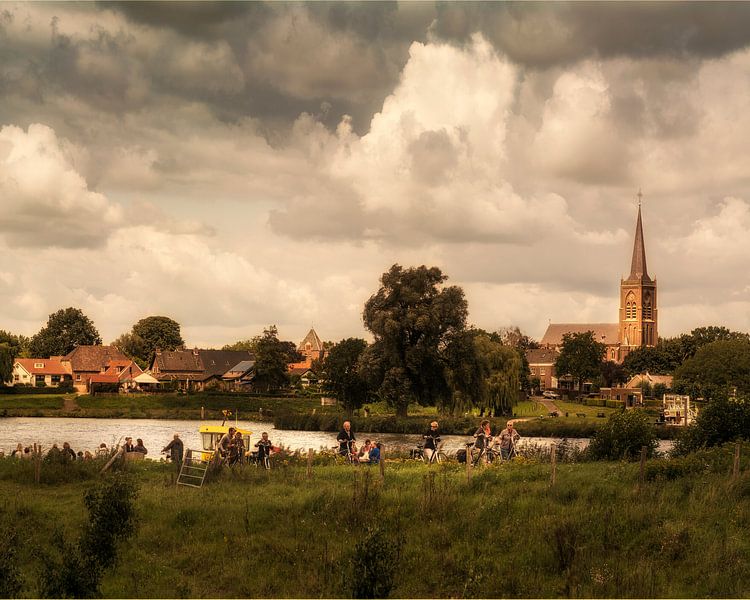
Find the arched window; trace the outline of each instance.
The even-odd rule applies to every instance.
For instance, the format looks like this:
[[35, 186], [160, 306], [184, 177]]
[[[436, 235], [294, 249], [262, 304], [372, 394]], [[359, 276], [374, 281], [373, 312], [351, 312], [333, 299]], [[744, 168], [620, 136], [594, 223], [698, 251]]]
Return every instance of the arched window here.
[[643, 319], [652, 319], [652, 311], [651, 296], [648, 292], [644, 296], [644, 302]]
[[626, 319], [631, 320], [636, 318], [636, 303], [634, 294], [631, 291], [626, 298]]

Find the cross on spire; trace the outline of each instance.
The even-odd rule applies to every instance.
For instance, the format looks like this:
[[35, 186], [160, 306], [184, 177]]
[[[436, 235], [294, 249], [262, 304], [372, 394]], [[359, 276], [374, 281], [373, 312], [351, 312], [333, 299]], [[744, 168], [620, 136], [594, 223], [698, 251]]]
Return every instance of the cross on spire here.
[[638, 199], [638, 203], [639, 207], [641, 206], [642, 198], [643, 195], [641, 191], [641, 189], [639, 186], [639, 191], [637, 195]]

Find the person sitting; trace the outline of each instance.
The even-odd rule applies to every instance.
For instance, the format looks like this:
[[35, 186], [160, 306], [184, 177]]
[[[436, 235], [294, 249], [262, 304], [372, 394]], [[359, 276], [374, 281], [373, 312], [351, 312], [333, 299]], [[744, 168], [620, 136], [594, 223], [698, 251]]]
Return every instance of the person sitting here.
[[369, 459], [368, 464], [372, 465], [376, 465], [380, 463], [381, 457], [381, 451], [382, 445], [380, 442], [376, 442], [369, 452]]
[[369, 462], [370, 458], [370, 453], [373, 447], [371, 441], [366, 438], [365, 443], [362, 447], [357, 453], [357, 459], [359, 463], [365, 462]]
[[255, 445], [256, 448], [258, 448], [257, 455], [257, 463], [266, 466], [267, 469], [269, 465], [267, 459], [270, 459], [270, 456], [272, 447], [272, 443], [269, 438], [267, 432], [263, 432], [261, 438]]
[[11, 454], [11, 458], [21, 458], [21, 454], [23, 453], [23, 445], [20, 443], [18, 443], [16, 449], [13, 450]]
[[339, 444], [339, 455], [346, 456], [353, 454], [353, 445], [356, 440], [355, 436], [351, 429], [351, 424], [348, 420], [343, 423], [342, 429], [337, 436], [337, 441]]
[[33, 455], [31, 447], [28, 446], [23, 449], [23, 453], [21, 456], [21, 458], [28, 460], [32, 459]]
[[144, 455], [148, 453], [148, 451], [145, 447], [142, 439], [138, 438], [137, 441], [136, 445], [133, 447], [133, 451], [143, 453]]
[[431, 462], [433, 456], [437, 449], [437, 445], [440, 441], [440, 436], [438, 428], [438, 422], [433, 420], [430, 424], [430, 429], [422, 436], [424, 440], [423, 455], [426, 462]]
[[96, 451], [96, 456], [99, 457], [105, 457], [109, 455], [109, 450], [106, 444], [107, 443], [101, 443], [99, 447]]
[[94, 457], [92, 453], [90, 451], [86, 450], [84, 453], [83, 460], [86, 461], [90, 461], [94, 459]]
[[127, 437], [125, 438], [125, 442], [123, 445], [123, 452], [127, 452], [126, 453], [135, 451], [134, 450], [134, 446], [132, 441], [132, 437]]

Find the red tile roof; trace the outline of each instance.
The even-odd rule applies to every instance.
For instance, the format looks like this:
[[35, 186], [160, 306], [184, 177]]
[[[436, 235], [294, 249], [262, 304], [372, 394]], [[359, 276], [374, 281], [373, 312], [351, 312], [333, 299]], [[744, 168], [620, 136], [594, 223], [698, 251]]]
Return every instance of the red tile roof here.
[[[60, 375], [71, 374], [71, 371], [57, 359], [35, 358], [19, 358], [14, 361], [19, 364], [28, 372], [33, 375]], [[37, 368], [38, 363], [43, 366]]]
[[559, 346], [562, 345], [562, 338], [565, 333], [584, 333], [590, 331], [594, 333], [595, 340], [606, 345], [615, 345], [619, 343], [619, 323], [585, 323], [563, 324], [551, 323], [548, 327], [541, 341], [541, 345]]
[[130, 362], [128, 358], [115, 346], [105, 346], [96, 345], [92, 346], [78, 346], [62, 359], [69, 362], [73, 372], [99, 372], [106, 367], [109, 362], [114, 360]]

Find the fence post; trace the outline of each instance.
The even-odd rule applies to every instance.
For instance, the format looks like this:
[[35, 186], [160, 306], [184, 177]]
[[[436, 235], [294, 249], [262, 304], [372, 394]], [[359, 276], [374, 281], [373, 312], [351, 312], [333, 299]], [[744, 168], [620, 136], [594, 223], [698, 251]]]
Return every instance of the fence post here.
[[380, 457], [379, 464], [381, 480], [384, 481], [385, 479], [384, 467], [385, 457], [385, 453], [384, 451], [385, 445], [381, 443], [380, 452]]
[[645, 465], [647, 452], [647, 448], [644, 444], [641, 449], [640, 464], [639, 485], [643, 485], [645, 478]]
[[739, 463], [740, 457], [741, 443], [737, 442], [735, 446], [734, 458], [733, 465], [732, 475], [732, 479], [737, 479], [739, 475]]
[[472, 469], [472, 463], [473, 459], [472, 457], [471, 448], [467, 446], [466, 451], [466, 461], [467, 483], [469, 484], [471, 483]]
[[204, 420], [204, 406], [201, 406], [201, 420]]
[[312, 467], [313, 453], [313, 449], [309, 448], [308, 452], [307, 463], [307, 477], [310, 478], [312, 477]]
[[33, 449], [34, 473], [35, 483], [39, 485], [40, 481], [41, 459], [42, 449], [40, 444], [35, 443]]
[[551, 486], [554, 486], [556, 482], [556, 443], [553, 442], [550, 447], [551, 449]]

